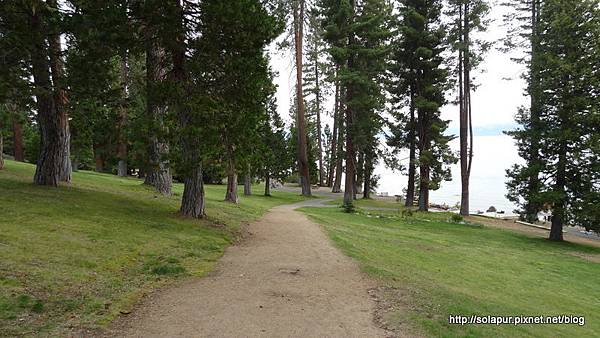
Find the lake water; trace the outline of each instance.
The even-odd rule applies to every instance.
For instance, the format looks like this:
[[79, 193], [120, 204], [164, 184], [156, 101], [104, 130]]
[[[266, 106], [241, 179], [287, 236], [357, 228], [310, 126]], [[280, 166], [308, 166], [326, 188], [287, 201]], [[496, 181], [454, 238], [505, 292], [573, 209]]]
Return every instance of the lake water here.
[[[496, 207], [498, 211], [505, 211], [508, 215], [512, 214], [516, 206], [506, 199], [506, 169], [510, 168], [513, 164], [522, 162], [519, 156], [513, 139], [505, 135], [498, 135], [494, 136], [475, 136], [474, 156], [470, 184], [470, 212], [485, 211], [491, 206]], [[452, 167], [453, 180], [449, 182], [444, 182], [439, 190], [431, 192], [430, 203], [454, 205], [460, 201], [461, 188], [460, 179], [460, 169], [458, 164]], [[403, 190], [407, 185], [407, 176], [389, 170], [383, 165], [379, 165], [376, 170], [376, 174], [380, 175], [378, 193], [386, 192], [390, 195], [403, 195]], [[459, 145], [458, 140], [454, 140], [451, 145], [453, 150], [457, 151]]]

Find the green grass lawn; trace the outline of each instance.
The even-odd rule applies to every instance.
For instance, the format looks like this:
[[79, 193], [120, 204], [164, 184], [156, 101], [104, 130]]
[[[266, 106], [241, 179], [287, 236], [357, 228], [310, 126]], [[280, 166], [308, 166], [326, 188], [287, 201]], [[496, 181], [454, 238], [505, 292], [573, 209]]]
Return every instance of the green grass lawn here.
[[[340, 209], [302, 208], [313, 220], [323, 225], [333, 242], [346, 254], [356, 259], [366, 273], [376, 278], [381, 287], [381, 295], [392, 310], [384, 315], [383, 321], [391, 328], [431, 337], [600, 337], [600, 248], [566, 243], [554, 243], [507, 230], [450, 222], [448, 213], [417, 213], [407, 218], [396, 212], [362, 211], [356, 214], [347, 214]], [[584, 327], [569, 325], [526, 325], [522, 326], [448, 325], [449, 314], [472, 315], [584, 315], [586, 320]]]
[[33, 335], [55, 336], [68, 334], [69, 330], [102, 328], [121, 312], [129, 311], [144, 293], [182, 278], [192, 276], [202, 276], [211, 270], [226, 246], [232, 242], [242, 223], [255, 220], [272, 206], [300, 201], [301, 197], [291, 193], [275, 192], [273, 197], [263, 197], [257, 187], [257, 196], [242, 196], [239, 206], [223, 202], [225, 190], [224, 186], [206, 186], [208, 220], [197, 221], [180, 218], [177, 214], [182, 186], [176, 184], [174, 197], [159, 197], [137, 179], [124, 179], [111, 175], [88, 172], [75, 172], [72, 185], [58, 188], [39, 187], [31, 184], [35, 166], [7, 160], [5, 170], [0, 171], [0, 336]]

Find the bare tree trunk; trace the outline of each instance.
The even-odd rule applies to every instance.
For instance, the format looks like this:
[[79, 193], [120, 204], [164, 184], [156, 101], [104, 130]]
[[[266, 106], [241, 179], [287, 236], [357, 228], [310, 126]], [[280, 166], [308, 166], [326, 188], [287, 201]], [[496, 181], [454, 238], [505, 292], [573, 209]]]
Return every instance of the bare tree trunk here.
[[352, 134], [349, 129], [353, 124], [353, 113], [349, 107], [346, 107], [346, 124], [347, 128], [346, 133], [346, 164], [345, 179], [344, 202], [344, 207], [350, 211], [353, 207], [353, 202], [355, 194], [355, 177], [356, 173], [355, 170], [355, 154], [352, 136]]
[[252, 195], [252, 180], [250, 174], [246, 174], [244, 178], [244, 195], [248, 196]]
[[160, 98], [160, 88], [159, 84], [165, 81], [167, 76], [165, 49], [160, 44], [152, 33], [151, 28], [147, 28], [149, 33], [145, 40], [147, 44], [146, 49], [147, 85], [148, 94], [147, 103], [147, 117], [150, 125], [149, 132], [149, 142], [147, 150], [148, 160], [149, 165], [147, 169], [148, 171], [144, 183], [152, 186], [160, 193], [164, 195], [171, 195], [172, 179], [169, 167], [169, 163], [166, 158], [169, 152], [169, 146], [162, 135], [164, 132], [164, 124], [163, 119], [167, 112], [167, 107], [165, 102]]
[[[182, 135], [180, 139], [183, 163], [182, 173], [184, 178], [184, 191], [180, 208], [180, 212], [183, 216], [195, 218], [201, 218], [205, 216], [205, 193], [203, 180], [202, 161], [200, 151], [200, 141], [199, 136], [193, 133], [182, 132]], [[173, 64], [172, 78], [175, 85], [179, 87], [178, 93], [184, 97], [175, 97], [173, 105], [177, 112], [178, 121], [180, 130], [184, 131], [188, 127], [193, 124], [192, 112], [186, 102], [186, 95], [189, 91], [189, 75], [186, 69], [186, 49], [183, 8], [179, 0], [172, 1], [172, 3], [179, 13], [178, 29], [175, 35], [175, 43], [171, 45], [171, 53]]]
[[122, 94], [125, 102], [122, 102], [119, 112], [118, 127], [119, 131], [117, 157], [119, 159], [118, 164], [118, 176], [125, 177], [128, 175], [128, 167], [127, 160], [128, 154], [127, 143], [126, 128], [128, 117], [128, 109], [127, 104], [129, 81], [129, 73], [127, 55], [122, 55], [120, 62], [121, 79], [123, 88], [123, 92]]
[[370, 199], [371, 197], [371, 192], [372, 188], [371, 184], [372, 182], [373, 164], [373, 157], [371, 152], [370, 150], [365, 154], [364, 175], [363, 200], [364, 199]]
[[[428, 211], [429, 205], [429, 191], [430, 169], [430, 165], [429, 161], [424, 159], [421, 156], [419, 163], [420, 167], [419, 188], [419, 211]], [[419, 111], [418, 125], [419, 133], [419, 155], [428, 153], [430, 149], [429, 130], [429, 122], [425, 112]]]
[[15, 161], [24, 162], [25, 158], [24, 150], [23, 131], [23, 126], [19, 120], [15, 117], [12, 122], [13, 137], [13, 141], [14, 155]]
[[[353, 140], [353, 132], [354, 113], [349, 105], [346, 105], [345, 109], [346, 141], [346, 161], [345, 184], [343, 204], [345, 209], [349, 211], [353, 209], [353, 201], [355, 197], [355, 190], [356, 168], [355, 162], [356, 160], [356, 155]], [[351, 102], [353, 92], [351, 87], [346, 89], [346, 102]], [[352, 55], [348, 62], [350, 68], [353, 64]]]
[[104, 170], [104, 161], [103, 157], [99, 154], [95, 154], [95, 171], [99, 173], [102, 173]]
[[225, 201], [235, 203], [239, 202], [237, 191], [238, 178], [234, 152], [231, 146], [229, 145], [226, 152], [227, 158], [227, 188], [226, 192]]
[[298, 0], [299, 4], [295, 7], [293, 12], [294, 16], [295, 57], [296, 65], [297, 83], [296, 87], [297, 105], [298, 153], [298, 160], [300, 181], [302, 189], [302, 195], [307, 196], [311, 196], [311, 190], [309, 168], [307, 150], [307, 142], [303, 88], [303, 42], [304, 36], [303, 31], [304, 21], [304, 0]]
[[62, 155], [60, 144], [60, 122], [54, 104], [53, 93], [50, 81], [50, 77], [48, 59], [48, 52], [46, 44], [46, 30], [42, 25], [41, 11], [36, 8], [29, 13], [31, 32], [33, 40], [33, 49], [31, 54], [32, 70], [34, 80], [35, 92], [38, 113], [37, 117], [40, 133], [40, 152], [37, 163], [36, 170], [34, 177], [34, 183], [38, 185], [58, 186], [59, 181]]
[[[50, 31], [48, 38], [49, 44], [50, 65], [52, 76], [52, 80], [54, 87], [54, 95], [55, 107], [59, 123], [59, 145], [60, 149], [59, 172], [59, 180], [67, 183], [71, 182], [72, 171], [70, 155], [70, 133], [68, 112], [67, 111], [68, 99], [65, 82], [65, 76], [64, 63], [62, 57], [62, 50], [60, 38], [60, 32], [54, 27]], [[54, 10], [58, 11], [57, 0], [47, 0], [48, 6]]]
[[[565, 197], [560, 197], [558, 202], [555, 202], [552, 208], [553, 210], [552, 220], [549, 240], [554, 241], [563, 241], [563, 228], [565, 217]], [[556, 179], [554, 190], [557, 196], [566, 196], [565, 188], [566, 176], [567, 146], [566, 143], [562, 142], [560, 149], [559, 159], [557, 164]]]
[[239, 201], [237, 193], [237, 174], [235, 170], [230, 168], [228, 171], [227, 182], [227, 189], [225, 199], [225, 201], [233, 203], [238, 203]]
[[267, 196], [271, 196], [271, 181], [270, 172], [269, 174], [268, 170], [265, 176], [265, 188], [264, 195]]
[[469, 37], [470, 31], [469, 24], [469, 5], [465, 3], [460, 5], [459, 15], [460, 25], [461, 41], [464, 46], [464, 50], [459, 50], [459, 75], [460, 127], [460, 153], [461, 175], [461, 185], [462, 189], [460, 214], [467, 217], [470, 213], [469, 183], [470, 179], [470, 172], [472, 160], [472, 144], [473, 140], [472, 131], [472, 127], [470, 119], [470, 112], [471, 108], [470, 97], [471, 86], [470, 85], [470, 64]]
[[[335, 89], [335, 95], [334, 108], [333, 123], [332, 142], [329, 151], [330, 151], [329, 158], [329, 164], [327, 182], [327, 187], [333, 187], [333, 179], [334, 177], [338, 154], [337, 153], [338, 134], [339, 106], [339, 85], [336, 80]], [[336, 72], [337, 75], [337, 69]]]
[[414, 203], [415, 193], [416, 160], [416, 133], [415, 112], [414, 93], [414, 89], [411, 85], [410, 92], [410, 113], [409, 132], [408, 136], [410, 145], [409, 148], [409, 159], [408, 178], [408, 182], [405, 205], [407, 207], [413, 207]]

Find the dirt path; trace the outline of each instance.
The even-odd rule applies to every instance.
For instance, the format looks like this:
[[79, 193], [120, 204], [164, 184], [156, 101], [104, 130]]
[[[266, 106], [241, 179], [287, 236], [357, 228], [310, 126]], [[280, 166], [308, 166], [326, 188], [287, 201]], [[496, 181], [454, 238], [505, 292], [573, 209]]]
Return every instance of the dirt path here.
[[293, 209], [298, 206], [319, 204], [321, 201], [308, 201], [298, 205], [276, 207], [260, 220], [249, 226], [250, 235], [242, 244], [230, 247], [220, 261], [215, 272], [209, 276], [166, 291], [144, 304], [122, 324], [116, 336], [135, 337], [383, 337], [387, 334], [373, 323], [375, 304], [368, 294], [370, 283], [360, 272], [356, 264], [334, 248], [319, 226], [310, 221], [305, 215]]

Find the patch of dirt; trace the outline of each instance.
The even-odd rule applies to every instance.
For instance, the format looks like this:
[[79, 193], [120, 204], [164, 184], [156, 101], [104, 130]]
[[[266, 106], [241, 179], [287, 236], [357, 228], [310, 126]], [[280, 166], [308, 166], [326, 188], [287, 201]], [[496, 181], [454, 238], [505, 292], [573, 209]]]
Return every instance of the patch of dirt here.
[[596, 263], [600, 263], [600, 255], [587, 254], [575, 252], [571, 252], [570, 255], [581, 258], [590, 262]]
[[118, 320], [109, 332], [110, 336], [127, 337], [389, 337], [392, 333], [377, 326], [374, 317], [377, 302], [369, 296], [368, 289], [374, 287], [374, 282], [362, 275], [356, 263], [335, 249], [321, 228], [291, 206], [275, 207], [262, 219], [248, 226], [245, 238], [242, 242], [227, 249], [215, 272], [204, 278], [190, 281], [147, 298], [134, 312]]
[[[517, 223], [513, 220], [494, 219], [490, 218], [474, 216], [465, 217], [467, 221], [481, 224], [489, 226], [517, 231], [538, 237], [542, 237], [547, 238], [549, 234], [549, 231], [528, 226]], [[572, 234], [563, 232], [564, 240], [568, 242], [587, 245], [596, 247], [600, 247], [600, 241], [578, 236]]]
[[402, 318], [407, 318], [410, 311], [419, 311], [412, 302], [410, 294], [405, 290], [397, 288], [385, 286], [369, 289], [369, 294], [377, 303], [375, 315], [375, 320], [378, 325], [388, 331], [389, 337], [407, 337], [416, 338], [425, 337], [422, 333], [416, 330], [413, 326]]

